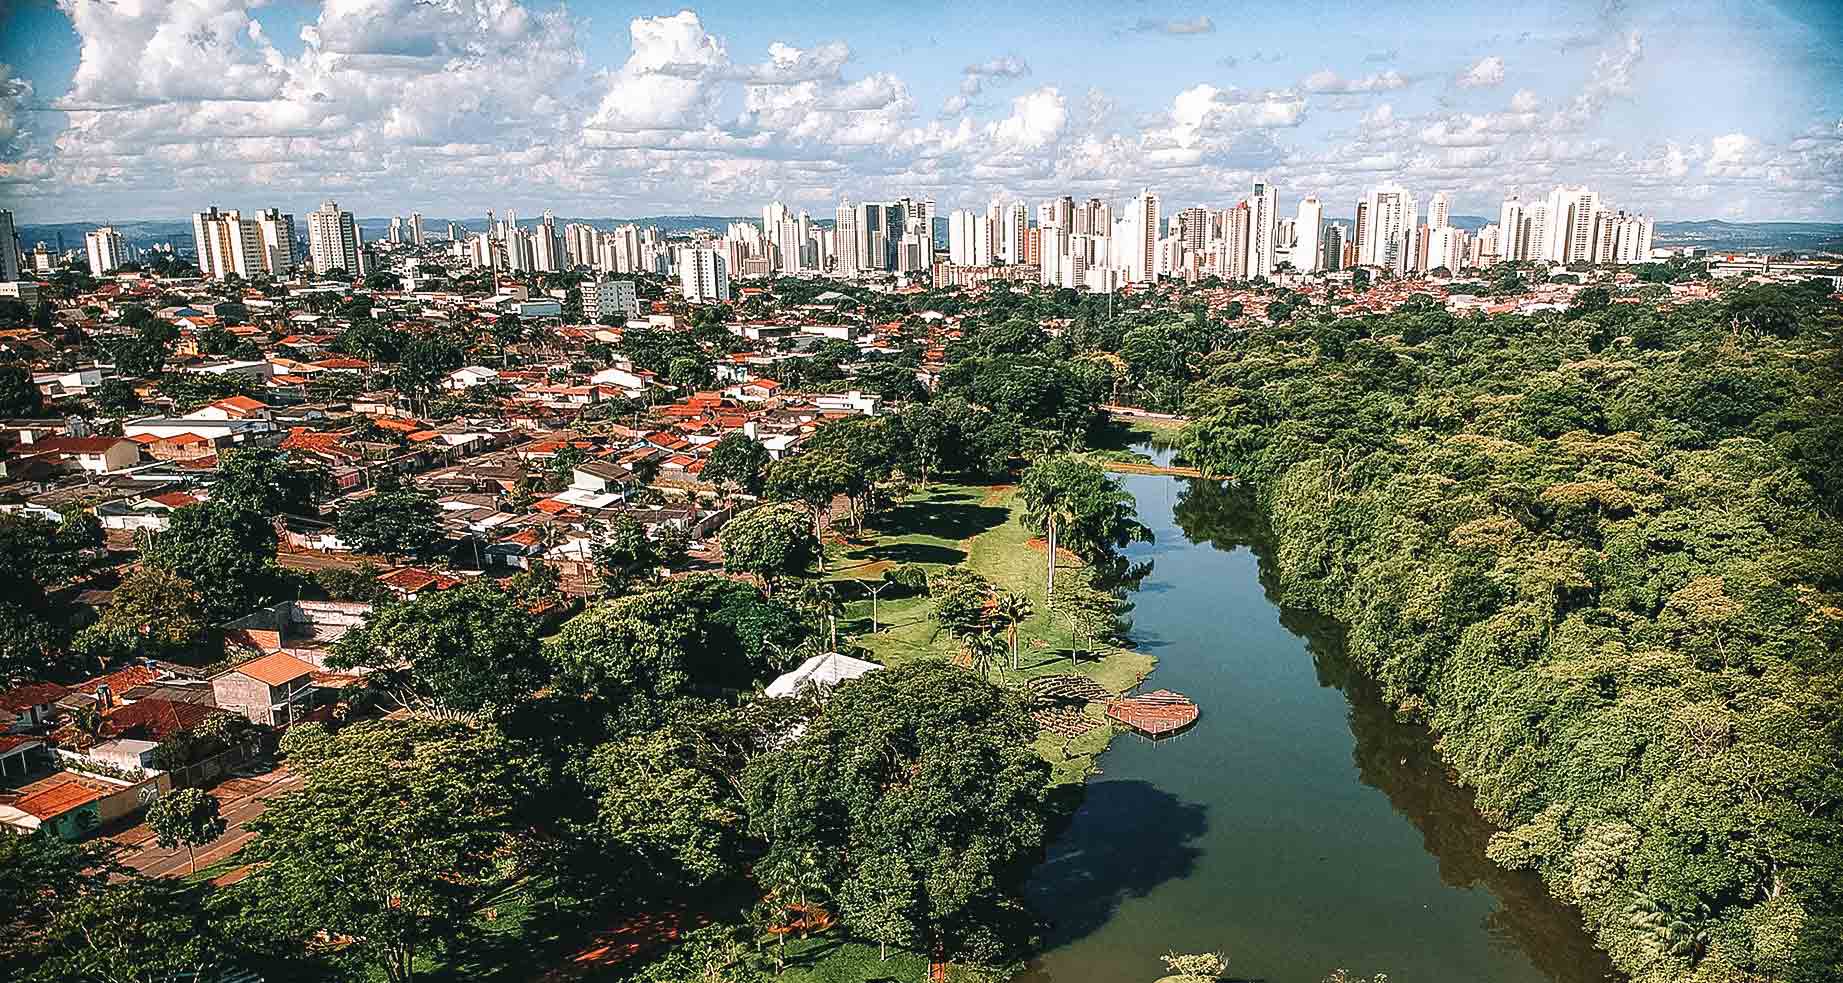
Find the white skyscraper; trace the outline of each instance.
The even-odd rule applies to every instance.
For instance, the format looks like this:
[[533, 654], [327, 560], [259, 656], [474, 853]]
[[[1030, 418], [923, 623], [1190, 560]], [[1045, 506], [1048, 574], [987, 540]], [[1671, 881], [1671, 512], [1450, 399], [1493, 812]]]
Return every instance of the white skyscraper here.
[[262, 247], [263, 267], [272, 275], [279, 276], [290, 272], [298, 263], [296, 252], [295, 223], [292, 215], [272, 208], [259, 212], [255, 220]]
[[730, 300], [730, 287], [728, 265], [722, 249], [688, 247], [679, 249], [678, 260], [680, 283], [684, 298], [691, 303], [721, 303]]
[[208, 278], [223, 279], [232, 274], [247, 278], [267, 270], [262, 228], [258, 220], [242, 218], [237, 210], [221, 211], [214, 207], [193, 216], [194, 234], [199, 267]]
[[1323, 220], [1322, 203], [1314, 196], [1307, 196], [1300, 201], [1294, 225], [1296, 239], [1291, 252], [1291, 261], [1295, 269], [1303, 273], [1312, 273], [1320, 269]]
[[1263, 178], [1258, 178], [1253, 181], [1249, 205], [1249, 232], [1245, 265], [1247, 278], [1268, 277], [1272, 275], [1275, 263], [1277, 214], [1277, 189]]
[[1414, 194], [1397, 185], [1383, 185], [1371, 191], [1364, 202], [1362, 236], [1359, 247], [1358, 265], [1377, 266], [1405, 274], [1415, 260], [1418, 217], [1418, 207]]
[[351, 212], [340, 210], [336, 202], [329, 199], [317, 210], [309, 214], [309, 252], [314, 272], [319, 275], [334, 269], [341, 269], [354, 276], [361, 274], [360, 242], [355, 221]]
[[85, 241], [88, 262], [92, 275], [99, 277], [121, 265], [126, 259], [123, 238], [113, 227], [101, 227], [86, 234]]
[[1432, 196], [1428, 212], [1428, 226], [1430, 230], [1436, 230], [1450, 226], [1450, 193], [1446, 191], [1436, 191]]
[[1594, 220], [1601, 207], [1598, 194], [1586, 188], [1558, 186], [1549, 195], [1541, 258], [1557, 263], [1591, 262], [1593, 258]]
[[991, 265], [990, 249], [992, 242], [987, 216], [963, 209], [954, 211], [949, 217], [949, 261], [955, 265], [974, 266]]
[[1498, 227], [1498, 256], [1500, 260], [1508, 262], [1521, 260], [1527, 258], [1523, 253], [1524, 233], [1526, 220], [1523, 203], [1514, 195], [1504, 200], [1501, 206]]
[[1125, 216], [1118, 223], [1120, 227], [1115, 246], [1122, 254], [1108, 258], [1110, 264], [1124, 267], [1131, 282], [1148, 283], [1157, 280], [1161, 213], [1159, 197], [1148, 189], [1142, 189], [1141, 193], [1128, 203]]
[[843, 199], [835, 209], [836, 257], [834, 271], [838, 276], [849, 278], [856, 277], [860, 268], [859, 255], [860, 241], [857, 223], [857, 210], [848, 199]]

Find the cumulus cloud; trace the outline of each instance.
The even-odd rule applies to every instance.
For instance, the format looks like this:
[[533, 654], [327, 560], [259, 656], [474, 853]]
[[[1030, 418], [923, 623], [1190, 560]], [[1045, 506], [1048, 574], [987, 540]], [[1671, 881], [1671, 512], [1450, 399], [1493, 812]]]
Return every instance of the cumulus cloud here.
[[1013, 80], [1030, 75], [1030, 67], [1024, 59], [1007, 54], [981, 63], [966, 66], [962, 73], [959, 91], [948, 99], [943, 106], [943, 115], [953, 115], [965, 111], [974, 99], [983, 92], [988, 80]]
[[1315, 93], [1361, 93], [1400, 90], [1411, 84], [1411, 80], [1393, 69], [1354, 79], [1344, 78], [1332, 69], [1323, 69], [1306, 77], [1301, 84], [1307, 91]]
[[1504, 63], [1500, 57], [1493, 55], [1481, 59], [1459, 74], [1456, 80], [1457, 85], [1463, 88], [1478, 88], [1491, 87], [1501, 84], [1505, 77]]
[[1057, 139], [1068, 120], [1067, 105], [1061, 93], [1055, 87], [1043, 87], [1013, 100], [1011, 113], [1007, 118], [993, 123], [988, 131], [993, 142], [1001, 148], [1030, 151], [1042, 149]]
[[[290, 206], [332, 194], [369, 214], [436, 202], [463, 213], [508, 196], [589, 215], [638, 215], [685, 209], [748, 208], [771, 196], [813, 208], [843, 195], [933, 194], [945, 201], [1072, 194], [1118, 197], [1150, 184], [1170, 201], [1223, 206], [1258, 172], [1293, 193], [1349, 200], [1380, 181], [1454, 189], [1468, 207], [1482, 207], [1511, 188], [1589, 182], [1621, 207], [1746, 197], [1758, 209], [1794, 203], [1808, 214], [1832, 214], [1843, 199], [1843, 122], [1830, 117], [1789, 139], [1763, 129], [1722, 126], [1656, 144], [1603, 133], [1608, 108], [1642, 87], [1642, 40], [1635, 34], [1603, 35], [1585, 72], [1512, 93], [1491, 109], [1406, 98], [1405, 88], [1442, 77], [1465, 89], [1503, 87], [1506, 67], [1496, 55], [1424, 75], [1392, 51], [1372, 53], [1352, 78], [1328, 67], [1284, 88], [1181, 82], [1153, 95], [1156, 111], [1128, 113], [1105, 88], [1045, 79], [1025, 87], [1033, 66], [1013, 53], [984, 57], [951, 76], [943, 115], [919, 110], [901, 61], [843, 43], [721, 38], [692, 10], [622, 21], [628, 47], [611, 63], [589, 63], [579, 10], [525, 0], [325, 0], [295, 45], [273, 43], [243, 0], [137, 4], [60, 0], [79, 36], [79, 63], [69, 85], [32, 84], [0, 64], [0, 197], [29, 212], [86, 207], [174, 215], [215, 202], [236, 207]], [[1215, 27], [1205, 19], [1146, 23], [1155, 34], [1194, 37]], [[1264, 68], [1289, 56], [1240, 50], [1217, 65]]]

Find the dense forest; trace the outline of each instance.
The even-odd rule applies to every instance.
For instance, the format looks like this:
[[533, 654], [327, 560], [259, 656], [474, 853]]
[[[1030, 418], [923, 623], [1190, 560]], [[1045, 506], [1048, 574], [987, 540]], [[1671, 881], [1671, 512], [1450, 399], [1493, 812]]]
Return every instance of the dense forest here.
[[1193, 420], [1178, 440], [1189, 462], [1240, 484], [1260, 505], [1272, 544], [1272, 571], [1281, 601], [1328, 615], [1348, 627], [1348, 654], [1401, 717], [1430, 727], [1444, 761], [1497, 830], [1487, 852], [1499, 864], [1538, 871], [1556, 897], [1578, 906], [1596, 939], [1634, 980], [1835, 980], [1843, 969], [1843, 442], [1843, 313], [1824, 289], [1748, 285], [1712, 301], [1665, 308], [1585, 290], [1572, 310], [1536, 316], [1456, 317], [1430, 304], [1362, 318], [1297, 312], [1194, 357], [1183, 398]]

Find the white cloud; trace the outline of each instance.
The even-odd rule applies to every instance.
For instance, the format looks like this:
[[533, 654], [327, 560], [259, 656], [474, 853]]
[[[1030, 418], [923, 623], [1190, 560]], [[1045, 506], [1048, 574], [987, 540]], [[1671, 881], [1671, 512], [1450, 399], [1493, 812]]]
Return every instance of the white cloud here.
[[988, 80], [1012, 80], [1028, 76], [1032, 69], [1022, 57], [1006, 55], [968, 66], [963, 70], [958, 92], [945, 101], [942, 111], [944, 115], [954, 115], [963, 112], [969, 108], [973, 100], [983, 92]]
[[1323, 69], [1306, 77], [1301, 84], [1307, 91], [1317, 93], [1349, 93], [1391, 91], [1406, 88], [1412, 81], [1393, 69], [1355, 79], [1345, 79], [1332, 69]]
[[1211, 18], [1205, 14], [1189, 19], [1166, 19], [1142, 18], [1135, 23], [1134, 30], [1141, 33], [1161, 34], [1176, 37], [1190, 37], [1214, 33], [1215, 26]]
[[1044, 87], [1013, 99], [1011, 116], [991, 124], [988, 131], [993, 142], [1003, 148], [1030, 151], [1039, 150], [1053, 142], [1058, 138], [1068, 120], [1066, 101], [1055, 87]]
[[1493, 87], [1502, 83], [1505, 77], [1504, 63], [1500, 57], [1493, 55], [1481, 59], [1459, 75], [1455, 83], [1463, 88]]

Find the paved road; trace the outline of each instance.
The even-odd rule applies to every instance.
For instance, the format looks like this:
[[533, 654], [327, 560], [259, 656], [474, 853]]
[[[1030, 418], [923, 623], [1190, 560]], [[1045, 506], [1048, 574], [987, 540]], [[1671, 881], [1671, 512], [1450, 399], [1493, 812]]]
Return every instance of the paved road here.
[[[282, 767], [259, 775], [229, 778], [209, 791], [220, 801], [220, 814], [227, 823], [226, 832], [211, 843], [196, 848], [197, 866], [204, 868], [237, 852], [255, 836], [245, 825], [262, 814], [269, 799], [301, 786], [303, 779]], [[152, 876], [179, 877], [189, 874], [189, 855], [184, 847], [168, 851], [156, 845], [151, 830], [143, 823], [111, 835], [110, 839], [124, 847], [118, 859], [141, 873]]]

